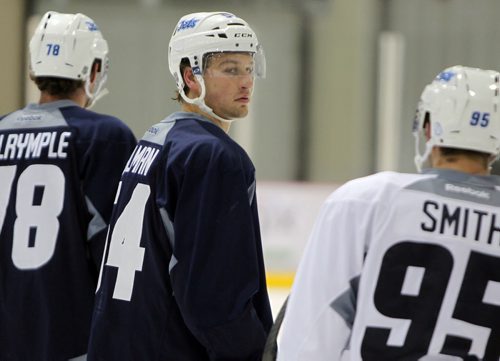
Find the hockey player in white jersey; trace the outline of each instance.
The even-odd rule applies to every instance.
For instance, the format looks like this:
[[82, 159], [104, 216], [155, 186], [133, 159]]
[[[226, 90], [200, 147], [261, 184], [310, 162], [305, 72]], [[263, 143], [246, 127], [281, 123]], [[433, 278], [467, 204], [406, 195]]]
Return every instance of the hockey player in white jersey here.
[[[414, 123], [417, 148], [416, 162], [419, 174], [384, 172], [351, 181], [342, 186], [327, 199], [321, 210], [298, 269], [281, 330], [278, 354], [278, 361], [365, 360], [382, 361], [399, 360], [500, 360], [500, 178], [490, 175], [490, 165], [498, 156], [500, 147], [499, 72], [456, 66], [442, 72], [423, 90]], [[420, 146], [422, 138], [426, 145], [421, 155]]]

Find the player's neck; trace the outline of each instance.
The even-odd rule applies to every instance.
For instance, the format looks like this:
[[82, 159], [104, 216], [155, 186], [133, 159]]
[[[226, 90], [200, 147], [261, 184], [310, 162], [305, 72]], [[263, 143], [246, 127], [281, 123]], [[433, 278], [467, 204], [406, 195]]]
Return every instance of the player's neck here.
[[489, 167], [476, 159], [465, 156], [457, 156], [449, 157], [443, 156], [437, 153], [433, 152], [431, 159], [432, 167], [439, 169], [445, 169], [457, 171], [473, 175], [490, 175], [490, 171]]
[[187, 102], [183, 102], [181, 108], [182, 106], [182, 110], [186, 112], [190, 112], [199, 114], [208, 119], [213, 123], [222, 129], [227, 133], [229, 132], [230, 124], [231, 123], [223, 122], [207, 113], [202, 111], [197, 105], [188, 103]]
[[454, 170], [473, 175], [478, 175], [483, 176], [490, 175], [490, 171], [489, 169], [485, 169], [482, 167], [473, 166], [469, 167], [463, 166], [453, 163], [454, 164], [449, 164], [445, 165], [443, 164], [440, 166], [433, 166], [433, 168], [442, 169]]
[[45, 91], [41, 92], [39, 100], [39, 104], [49, 103], [61, 100], [70, 100], [74, 102], [81, 107], [85, 107], [87, 103], [87, 97], [83, 88], [78, 88], [80, 89], [75, 90], [72, 94], [63, 96], [56, 96], [52, 95]]

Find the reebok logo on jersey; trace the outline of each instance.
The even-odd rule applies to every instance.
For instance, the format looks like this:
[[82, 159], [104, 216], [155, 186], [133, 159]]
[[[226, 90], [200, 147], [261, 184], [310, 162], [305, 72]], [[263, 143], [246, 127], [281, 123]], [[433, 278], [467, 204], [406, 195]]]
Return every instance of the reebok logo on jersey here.
[[454, 184], [446, 183], [445, 186], [445, 190], [449, 192], [459, 193], [464, 194], [470, 195], [481, 199], [490, 199], [490, 193], [488, 192], [475, 189], [468, 187], [459, 186]]
[[29, 121], [39, 121], [43, 118], [42, 117], [41, 115], [23, 115], [16, 118], [16, 121], [22, 122]]

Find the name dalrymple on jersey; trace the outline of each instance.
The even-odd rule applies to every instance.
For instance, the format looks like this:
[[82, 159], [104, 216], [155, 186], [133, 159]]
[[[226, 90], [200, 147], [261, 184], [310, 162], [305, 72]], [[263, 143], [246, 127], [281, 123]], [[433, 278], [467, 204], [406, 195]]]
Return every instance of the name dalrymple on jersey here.
[[72, 132], [54, 132], [22, 133], [0, 134], [0, 160], [29, 159], [36, 159], [46, 154], [48, 158], [52, 159], [59, 158], [63, 159], [67, 157], [68, 140]]
[[159, 153], [159, 149], [151, 146], [146, 146], [139, 144], [134, 150], [128, 161], [122, 174], [127, 172], [141, 175], [146, 176], [153, 162]]

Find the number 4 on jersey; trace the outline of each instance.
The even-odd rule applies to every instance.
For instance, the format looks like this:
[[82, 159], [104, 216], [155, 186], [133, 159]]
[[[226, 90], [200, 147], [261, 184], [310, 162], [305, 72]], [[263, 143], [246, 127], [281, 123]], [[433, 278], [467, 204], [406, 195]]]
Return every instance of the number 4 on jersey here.
[[145, 206], [150, 194], [150, 189], [148, 185], [139, 183], [134, 190], [130, 200], [117, 220], [111, 236], [109, 253], [106, 265], [118, 268], [117, 276], [113, 296], [113, 298], [127, 301], [131, 300], [135, 276], [135, 272], [142, 270], [145, 249], [140, 244], [143, 222], [143, 217]]

